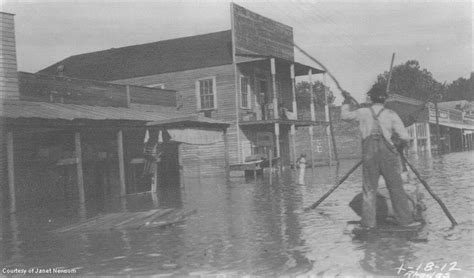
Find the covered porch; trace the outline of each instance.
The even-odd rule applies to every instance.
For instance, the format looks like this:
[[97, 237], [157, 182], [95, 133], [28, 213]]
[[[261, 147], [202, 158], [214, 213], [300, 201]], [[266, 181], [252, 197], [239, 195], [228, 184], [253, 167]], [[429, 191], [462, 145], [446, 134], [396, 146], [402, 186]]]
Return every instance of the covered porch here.
[[[237, 86], [240, 90], [240, 106], [238, 124], [243, 134], [242, 139], [238, 142], [242, 149], [238, 152], [243, 154], [240, 161], [244, 163], [248, 156], [268, 151], [256, 145], [256, 132], [261, 131], [271, 132], [274, 137], [274, 142], [280, 142], [274, 146], [274, 156], [280, 158], [281, 166], [288, 166], [294, 164], [297, 159], [295, 147], [295, 133], [297, 127], [309, 127], [311, 149], [313, 149], [314, 126], [328, 126], [329, 117], [327, 105], [325, 106], [325, 119], [316, 119], [313, 86], [309, 87], [310, 103], [310, 117], [306, 118], [298, 113], [296, 98], [296, 77], [306, 77], [309, 84], [313, 84], [313, 74], [326, 73], [319, 69], [290, 60], [270, 56], [247, 54], [236, 54], [237, 67], [241, 77]], [[331, 136], [327, 127], [327, 135]]]
[[[8, 200], [10, 213], [29, 206], [40, 205], [44, 202], [64, 201], [83, 204], [90, 198], [112, 198], [149, 191], [156, 192], [157, 187], [168, 177], [179, 179], [181, 168], [179, 157], [179, 145], [189, 140], [181, 133], [195, 131], [204, 134], [200, 140], [205, 140], [206, 131], [211, 131], [213, 136], [217, 133], [221, 136], [219, 140], [225, 141], [227, 124], [222, 122], [202, 118], [196, 115], [187, 115], [118, 107], [103, 107], [67, 104], [20, 101], [7, 101], [1, 106], [2, 132], [2, 153], [6, 154], [5, 168], [1, 188], [4, 201]], [[147, 144], [155, 150], [147, 155], [146, 149]], [[153, 136], [156, 141], [150, 140]]]

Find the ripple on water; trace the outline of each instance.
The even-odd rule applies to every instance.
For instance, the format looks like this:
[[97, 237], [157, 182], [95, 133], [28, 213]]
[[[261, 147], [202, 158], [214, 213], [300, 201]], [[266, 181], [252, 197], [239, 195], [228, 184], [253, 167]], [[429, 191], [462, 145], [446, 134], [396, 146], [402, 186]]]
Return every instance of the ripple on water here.
[[[189, 218], [182, 224], [159, 230], [131, 231], [62, 235], [50, 233], [52, 229], [78, 221], [80, 214], [72, 205], [63, 210], [58, 204], [11, 216], [4, 214], [1, 220], [1, 244], [0, 261], [8, 265], [28, 267], [37, 266], [51, 266], [80, 267], [81, 274], [98, 275], [202, 275], [225, 273], [241, 276], [249, 274], [266, 276], [287, 275], [361, 276], [374, 275], [395, 275], [399, 265], [412, 266], [434, 262], [438, 264], [455, 262], [460, 269], [459, 274], [473, 272], [473, 221], [472, 216], [473, 198], [472, 189], [474, 152], [428, 157], [419, 156], [409, 158], [437, 195], [442, 199], [459, 224], [453, 229], [449, 229], [450, 223], [439, 206], [423, 188], [426, 203], [428, 242], [415, 242], [405, 238], [373, 238], [365, 241], [353, 239], [347, 232], [347, 221], [359, 219], [348, 206], [349, 201], [361, 190], [361, 170], [356, 171], [317, 208], [307, 212], [303, 210], [317, 200], [335, 184], [336, 177], [344, 174], [358, 161], [342, 161], [338, 174], [335, 167], [322, 167], [307, 171], [306, 185], [297, 185], [291, 181], [296, 179], [295, 172], [287, 171], [279, 176], [275, 175], [271, 185], [268, 178], [247, 181], [237, 178], [226, 184], [224, 176], [205, 178], [183, 178], [183, 186], [179, 185], [158, 193], [161, 207], [181, 207], [187, 209], [197, 209], [198, 213]], [[152, 208], [154, 203], [149, 195], [134, 197], [134, 210], [144, 210]], [[87, 214], [90, 218], [101, 211], [92, 208], [121, 207], [114, 204], [90, 204]]]

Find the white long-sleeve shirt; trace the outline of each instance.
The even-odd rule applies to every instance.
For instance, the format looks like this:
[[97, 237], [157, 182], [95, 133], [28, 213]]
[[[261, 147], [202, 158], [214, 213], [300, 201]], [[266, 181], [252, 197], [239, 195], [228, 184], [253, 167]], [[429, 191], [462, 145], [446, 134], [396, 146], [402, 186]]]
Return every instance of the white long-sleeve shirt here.
[[[410, 139], [409, 135], [403, 123], [397, 113], [389, 109], [385, 109], [378, 117], [378, 119], [383, 135], [388, 142], [392, 143], [391, 138], [394, 132], [402, 139], [406, 141]], [[341, 108], [341, 118], [346, 121], [355, 120], [359, 122], [359, 128], [362, 134], [363, 139], [369, 136], [374, 121], [372, 113], [369, 108], [361, 108], [351, 111], [350, 105], [344, 104]], [[371, 106], [377, 116], [378, 112], [383, 108], [383, 105], [377, 103]]]

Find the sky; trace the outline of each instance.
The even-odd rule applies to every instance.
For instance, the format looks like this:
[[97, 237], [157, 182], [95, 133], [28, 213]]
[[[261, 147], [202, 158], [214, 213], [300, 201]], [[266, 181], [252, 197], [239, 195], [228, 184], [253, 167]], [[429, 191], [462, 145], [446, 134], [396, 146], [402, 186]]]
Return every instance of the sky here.
[[[343, 88], [353, 94], [359, 101], [365, 99], [365, 94], [379, 74], [389, 70], [392, 53], [395, 53], [394, 66], [410, 60], [418, 60], [422, 68], [429, 70], [437, 81], [449, 83], [461, 77], [468, 78], [474, 64], [472, 32], [474, 26], [472, 20], [473, 6], [471, 1], [443, 1], [439, 0], [425, 1], [367, 1], [347, 0], [343, 1], [277, 0], [258, 1], [236, 0], [235, 3], [262, 15], [293, 27], [295, 43], [325, 65], [338, 80]], [[0, 0], [0, 10], [15, 14], [18, 71], [35, 72], [72, 55], [125, 46], [145, 43], [230, 29], [230, 0], [198, 0], [112, 1], [32, 0], [26, 1]], [[316, 64], [295, 49], [296, 61], [319, 68]], [[330, 78], [326, 77], [328, 84], [340, 101], [339, 92]], [[321, 75], [314, 78], [323, 80]]]

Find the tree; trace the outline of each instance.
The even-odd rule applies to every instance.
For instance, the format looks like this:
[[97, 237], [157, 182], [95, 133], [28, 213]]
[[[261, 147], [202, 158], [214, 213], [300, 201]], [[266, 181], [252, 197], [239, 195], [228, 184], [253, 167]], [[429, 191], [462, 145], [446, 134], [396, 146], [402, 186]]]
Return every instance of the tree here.
[[[426, 69], [421, 69], [418, 61], [414, 60], [410, 60], [405, 63], [392, 68], [392, 76], [391, 78], [389, 92], [405, 96], [412, 98], [426, 101], [431, 99], [438, 90], [439, 93], [440, 86], [445, 87], [431, 76], [433, 74]], [[384, 73], [377, 76], [377, 83], [385, 88], [387, 85], [389, 74], [388, 70]]]
[[[310, 105], [310, 100], [309, 87], [310, 83], [306, 81], [301, 81], [296, 84], [296, 94], [297, 106], [303, 109], [308, 109], [309, 111]], [[325, 90], [326, 86], [320, 81], [314, 81], [313, 84], [313, 91], [314, 103], [315, 107], [324, 107], [326, 103], [325, 96]], [[334, 102], [335, 98], [332, 91], [327, 86], [328, 90], [328, 103], [331, 104]]]
[[474, 101], [474, 73], [471, 73], [469, 80], [462, 77], [454, 81], [448, 85], [446, 89], [446, 93], [443, 99], [444, 101], [465, 100], [470, 101]]

